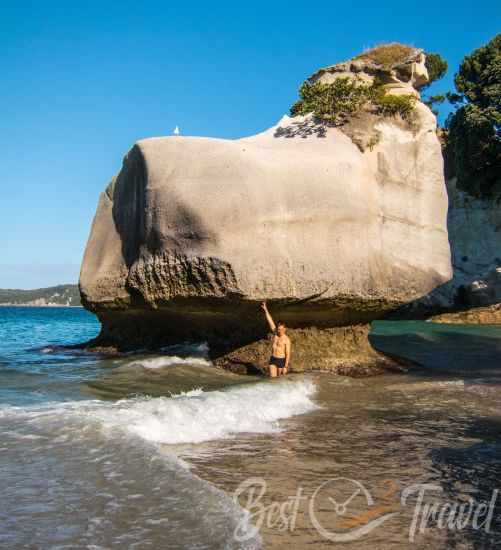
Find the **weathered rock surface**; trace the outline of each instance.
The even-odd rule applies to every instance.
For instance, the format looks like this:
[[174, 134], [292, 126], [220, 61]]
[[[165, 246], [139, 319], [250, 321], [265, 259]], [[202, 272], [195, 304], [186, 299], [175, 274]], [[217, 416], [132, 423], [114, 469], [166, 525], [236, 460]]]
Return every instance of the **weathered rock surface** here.
[[[474, 197], [456, 187], [456, 180], [452, 179], [446, 182], [449, 197], [448, 230], [451, 247], [453, 268], [453, 278], [424, 297], [404, 307], [398, 315], [408, 317], [420, 316], [422, 317], [441, 312], [458, 311], [456, 318], [471, 319], [478, 317], [476, 310], [469, 316], [465, 314], [466, 309], [499, 304], [501, 300], [501, 210], [500, 205], [501, 197], [481, 198]], [[480, 317], [487, 323], [488, 316], [483, 313]]]
[[[297, 371], [319, 370], [356, 377], [380, 374], [387, 371], [404, 371], [413, 365], [410, 361], [406, 361], [401, 358], [390, 357], [376, 351], [371, 345], [368, 337], [370, 328], [368, 324], [345, 326], [319, 329], [314, 327], [288, 329], [288, 334], [294, 344], [292, 359], [290, 364], [292, 370]], [[213, 359], [216, 365], [240, 374], [253, 374], [259, 372], [266, 373], [272, 341], [272, 333], [267, 337], [238, 348]]]
[[[84, 306], [98, 314], [103, 328], [97, 343], [126, 347], [163, 344], [188, 339], [209, 341], [215, 361], [250, 357], [249, 344], [259, 351], [266, 340], [266, 325], [258, 302], [267, 300], [274, 317], [283, 319], [293, 331], [330, 331], [336, 327], [365, 323], [426, 294], [451, 277], [450, 253], [446, 227], [447, 199], [443, 177], [443, 162], [433, 114], [424, 104], [417, 102], [413, 127], [392, 118], [379, 118], [373, 125], [379, 136], [378, 143], [363, 152], [340, 128], [324, 126], [318, 133], [313, 117], [284, 117], [277, 125], [260, 134], [235, 141], [197, 137], [160, 137], [138, 141], [125, 157], [122, 169], [101, 195], [81, 268], [80, 289]], [[331, 351], [321, 360], [331, 364], [337, 350], [331, 332], [326, 332], [312, 339], [332, 340]], [[305, 352], [290, 363], [299, 370], [312, 361]], [[359, 361], [369, 364], [375, 357], [361, 351]], [[267, 359], [269, 347], [256, 355], [254, 363]], [[359, 342], [366, 341], [366, 333], [360, 331]]]
[[474, 307], [459, 311], [435, 315], [430, 318], [431, 321], [439, 323], [464, 324], [501, 324], [501, 303], [497, 303], [486, 307]]
[[397, 95], [406, 94], [411, 94], [419, 97], [418, 89], [430, 81], [425, 63], [426, 57], [422, 49], [407, 47], [408, 52], [403, 57], [397, 61], [383, 64], [371, 58], [370, 52], [379, 49], [368, 50], [367, 54], [363, 54], [351, 60], [319, 69], [308, 80], [313, 83], [318, 82], [329, 83], [340, 77], [357, 77], [365, 83], [373, 83], [376, 77], [385, 84], [388, 90]]

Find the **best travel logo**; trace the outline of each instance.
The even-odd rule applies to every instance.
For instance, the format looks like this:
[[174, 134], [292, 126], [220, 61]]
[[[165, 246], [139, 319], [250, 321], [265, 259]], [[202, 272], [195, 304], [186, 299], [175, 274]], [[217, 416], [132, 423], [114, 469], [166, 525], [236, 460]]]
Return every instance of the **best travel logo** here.
[[263, 527], [281, 532], [292, 531], [296, 528], [299, 510], [304, 505], [308, 520], [321, 536], [333, 542], [348, 542], [362, 538], [378, 528], [392, 518], [410, 509], [412, 513], [408, 528], [408, 541], [413, 542], [428, 529], [455, 530], [470, 528], [491, 533], [491, 527], [499, 489], [493, 490], [489, 501], [478, 501], [472, 498], [458, 502], [439, 500], [444, 491], [440, 485], [427, 483], [417, 483], [399, 490], [398, 484], [393, 480], [386, 480], [382, 483], [383, 493], [375, 498], [364, 484], [359, 481], [345, 477], [338, 477], [327, 480], [317, 487], [310, 496], [306, 496], [304, 489], [298, 486], [296, 493], [281, 502], [266, 502], [267, 483], [263, 478], [252, 477], [245, 480], [238, 486], [233, 495], [235, 502], [244, 508], [245, 512], [234, 533], [234, 538], [240, 542], [254, 538]]

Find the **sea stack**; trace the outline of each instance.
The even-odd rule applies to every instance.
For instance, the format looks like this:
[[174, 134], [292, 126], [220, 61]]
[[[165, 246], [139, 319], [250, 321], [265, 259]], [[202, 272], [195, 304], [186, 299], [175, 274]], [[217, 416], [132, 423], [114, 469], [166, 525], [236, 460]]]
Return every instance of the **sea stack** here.
[[[447, 227], [447, 200], [440, 143], [436, 134], [436, 117], [419, 99], [418, 89], [428, 81], [424, 52], [403, 46], [392, 58], [378, 57], [377, 48], [349, 61], [321, 69], [308, 79], [307, 86], [351, 80], [358, 86], [372, 86], [367, 100], [332, 121], [313, 112], [284, 116], [278, 124], [260, 134], [235, 140], [182, 136], [157, 137], [138, 141], [125, 156], [122, 168], [101, 195], [82, 263], [79, 286], [84, 306], [98, 315], [103, 327], [94, 344], [126, 349], [162, 346], [183, 341], [207, 341], [214, 364], [247, 373], [266, 364], [269, 356], [269, 336], [260, 303], [265, 299], [273, 316], [285, 322], [294, 347], [291, 362], [292, 370], [323, 369], [345, 372], [361, 367], [373, 372], [390, 361], [371, 348], [367, 338], [369, 322], [426, 294], [452, 277]], [[399, 96], [412, 97], [412, 113], [392, 109], [393, 101], [373, 102], [374, 90], [388, 98]]]

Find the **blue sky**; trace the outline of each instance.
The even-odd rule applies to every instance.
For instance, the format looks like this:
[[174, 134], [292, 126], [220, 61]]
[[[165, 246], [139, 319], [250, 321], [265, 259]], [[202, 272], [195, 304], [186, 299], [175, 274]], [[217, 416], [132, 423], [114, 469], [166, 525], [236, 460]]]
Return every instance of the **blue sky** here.
[[352, 57], [365, 48], [387, 41], [400, 41], [441, 53], [450, 64], [446, 78], [432, 87], [434, 92], [451, 89], [453, 76], [463, 56], [490, 40], [500, 30], [501, 2], [438, 1], [432, 4], [396, 1], [378, 2], [273, 2], [226, 2], [112, 1], [62, 2], [40, 0], [36, 2], [2, 2], [0, 17], [1, 78], [0, 97], [0, 160], [2, 165], [0, 235], [0, 288], [33, 288], [77, 281], [81, 260], [100, 191], [120, 168], [123, 156], [138, 138], [170, 134], [177, 124], [183, 134], [235, 138], [261, 131], [276, 123], [296, 99], [299, 84], [317, 68]]

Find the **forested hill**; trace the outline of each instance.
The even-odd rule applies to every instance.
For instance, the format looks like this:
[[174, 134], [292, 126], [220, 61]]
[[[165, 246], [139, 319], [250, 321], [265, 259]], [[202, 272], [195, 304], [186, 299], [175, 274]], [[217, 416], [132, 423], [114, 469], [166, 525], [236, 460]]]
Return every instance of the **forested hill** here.
[[0, 306], [11, 305], [46, 306], [81, 306], [78, 286], [74, 284], [66, 284], [52, 287], [29, 290], [15, 289], [0, 289]]

